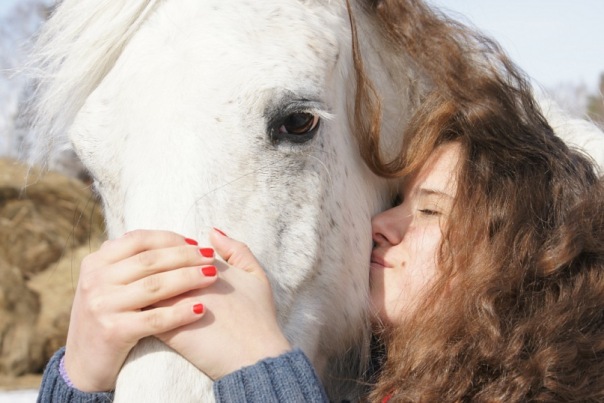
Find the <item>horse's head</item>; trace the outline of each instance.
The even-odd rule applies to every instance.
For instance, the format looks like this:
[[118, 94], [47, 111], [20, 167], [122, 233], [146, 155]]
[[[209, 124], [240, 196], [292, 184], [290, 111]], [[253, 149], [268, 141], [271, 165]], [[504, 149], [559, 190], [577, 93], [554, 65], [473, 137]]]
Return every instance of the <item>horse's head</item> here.
[[74, 24], [68, 18], [77, 13], [80, 26], [62, 41], [70, 47], [60, 62], [73, 73], [52, 85], [75, 90], [70, 96], [64, 93], [65, 113], [74, 115], [67, 132], [76, 152], [91, 173], [105, 209], [109, 238], [137, 228], [171, 230], [203, 241], [212, 225], [247, 243], [269, 273], [277, 297], [279, 316], [287, 335], [307, 352], [322, 372], [334, 357], [342, 357], [367, 335], [364, 314], [370, 248], [370, 217], [384, 205], [387, 186], [364, 166], [353, 133], [351, 111], [354, 104], [355, 81], [348, 10], [344, 2], [302, 1], [196, 1], [192, 0], [107, 2], [65, 0], [50, 24], [59, 40], [71, 32], [60, 32], [60, 26]]
[[[128, 42], [113, 67], [86, 100], [68, 134], [75, 149], [92, 174], [104, 205], [110, 237], [138, 228], [168, 229], [203, 241], [208, 227], [215, 226], [248, 243], [269, 271], [281, 296], [280, 310], [286, 322], [291, 315], [288, 301], [306, 281], [316, 281], [314, 277], [344, 276], [345, 271], [364, 272], [370, 246], [369, 217], [380, 205], [373, 178], [364, 168], [351, 133], [347, 97], [353, 90], [351, 83], [350, 33], [345, 8], [318, 2], [170, 1], [161, 3]], [[357, 278], [359, 290], [364, 290], [365, 273]]]
[[[315, 195], [338, 188], [338, 177], [328, 178], [342, 165], [353, 166], [358, 160], [346, 118], [345, 99], [348, 69], [343, 41], [345, 32], [340, 15], [327, 14], [298, 2], [264, 2], [257, 4], [246, 2], [204, 2], [171, 1], [160, 4], [126, 45], [110, 72], [103, 78], [80, 110], [70, 131], [70, 138], [79, 155], [92, 173], [106, 207], [110, 236], [139, 227], [167, 228], [193, 236], [202, 236], [207, 225], [220, 225], [236, 236], [254, 231], [260, 240], [257, 247], [268, 252], [287, 240], [288, 233], [296, 233], [293, 218], [315, 213], [303, 210], [318, 202]], [[280, 226], [278, 237], [266, 228]], [[313, 239], [319, 238], [306, 228], [303, 232]], [[284, 218], [291, 227], [279, 225]]]

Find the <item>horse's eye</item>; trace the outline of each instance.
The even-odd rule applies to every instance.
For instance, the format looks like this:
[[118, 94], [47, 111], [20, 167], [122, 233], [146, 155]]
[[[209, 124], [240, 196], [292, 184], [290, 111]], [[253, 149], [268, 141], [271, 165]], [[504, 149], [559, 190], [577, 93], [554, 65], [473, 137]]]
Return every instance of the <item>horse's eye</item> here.
[[299, 113], [294, 113], [288, 116], [283, 123], [279, 128], [279, 134], [301, 135], [305, 135], [313, 131], [318, 125], [320, 120], [318, 116], [312, 114], [307, 112], [297, 112]]
[[324, 106], [321, 102], [304, 99], [292, 99], [286, 97], [268, 108], [265, 113], [267, 120], [267, 132], [273, 145], [300, 145], [310, 143], [318, 133], [322, 121], [321, 117], [329, 115], [325, 110]]

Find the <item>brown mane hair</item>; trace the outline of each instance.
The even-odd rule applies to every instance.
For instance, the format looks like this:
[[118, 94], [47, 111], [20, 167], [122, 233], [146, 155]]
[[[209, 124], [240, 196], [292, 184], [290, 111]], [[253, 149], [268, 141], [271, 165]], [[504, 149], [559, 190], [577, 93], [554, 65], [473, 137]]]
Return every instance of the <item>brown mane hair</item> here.
[[604, 180], [597, 176], [594, 164], [580, 153], [569, 149], [553, 132], [535, 104], [528, 81], [492, 41], [447, 18], [418, 1], [369, 1], [367, 6], [395, 50], [406, 52], [430, 83], [404, 134], [399, 157], [385, 162], [379, 150], [379, 103], [369, 82], [359, 87], [357, 112], [373, 113], [369, 116], [357, 116], [364, 159], [374, 172], [385, 177], [401, 177], [418, 171], [437, 145], [456, 140], [462, 147], [457, 196], [438, 255], [440, 276], [415, 316], [398, 328], [383, 330], [388, 358], [368, 400], [380, 401], [387, 396], [396, 401], [604, 401]]

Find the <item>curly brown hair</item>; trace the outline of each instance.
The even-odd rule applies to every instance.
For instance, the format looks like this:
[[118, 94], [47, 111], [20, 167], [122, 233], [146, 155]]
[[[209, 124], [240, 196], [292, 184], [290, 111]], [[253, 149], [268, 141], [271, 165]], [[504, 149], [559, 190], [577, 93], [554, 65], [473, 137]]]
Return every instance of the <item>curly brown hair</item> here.
[[426, 113], [411, 125], [404, 161], [412, 174], [436, 145], [449, 141], [459, 141], [463, 151], [455, 202], [438, 256], [440, 277], [416, 315], [399, 328], [384, 333], [388, 352], [386, 363], [372, 396], [376, 400], [390, 393], [399, 401], [604, 401], [604, 182], [596, 176], [594, 165], [579, 153], [568, 149], [547, 127], [523, 123], [511, 109], [485, 108], [483, 103], [462, 105], [435, 95], [434, 100], [426, 101]]
[[[357, 107], [372, 116], [356, 116], [361, 132], [359, 140], [366, 161], [373, 171], [384, 177], [403, 177], [418, 171], [438, 144], [456, 140], [462, 147], [457, 196], [438, 255], [440, 275], [416, 315], [397, 328], [382, 331], [388, 356], [369, 400], [377, 402], [390, 395], [392, 401], [604, 401], [604, 180], [598, 177], [594, 163], [578, 151], [569, 149], [552, 131], [537, 106], [526, 78], [492, 41], [430, 9], [420, 1], [369, 1], [367, 6], [394, 47], [406, 52], [431, 82], [403, 136], [401, 153], [397, 158], [385, 162], [379, 151], [379, 103]], [[359, 85], [357, 103], [371, 100], [371, 84]]]

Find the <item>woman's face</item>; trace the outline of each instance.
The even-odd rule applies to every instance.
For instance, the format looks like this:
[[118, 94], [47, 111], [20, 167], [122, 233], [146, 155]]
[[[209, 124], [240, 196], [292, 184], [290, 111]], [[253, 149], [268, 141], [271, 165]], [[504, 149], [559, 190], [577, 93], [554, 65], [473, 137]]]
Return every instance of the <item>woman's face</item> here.
[[448, 143], [437, 148], [418, 174], [407, 181], [400, 194], [400, 204], [375, 216], [372, 221], [372, 235], [374, 243], [370, 267], [371, 302], [376, 318], [388, 325], [400, 323], [413, 313], [421, 300], [422, 292], [429, 286], [437, 274], [436, 255], [447, 220], [451, 210], [457, 187], [456, 178], [460, 147], [459, 143]]

